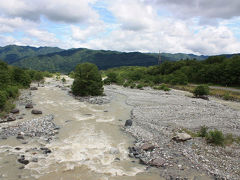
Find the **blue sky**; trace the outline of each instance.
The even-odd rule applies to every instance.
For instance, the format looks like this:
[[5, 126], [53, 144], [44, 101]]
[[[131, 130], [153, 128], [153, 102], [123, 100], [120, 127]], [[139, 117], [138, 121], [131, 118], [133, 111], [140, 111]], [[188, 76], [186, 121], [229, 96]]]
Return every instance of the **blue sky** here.
[[239, 53], [240, 45], [240, 0], [231, 0], [227, 1], [219, 0], [212, 1], [206, 0], [131, 0], [53, 0], [0, 0], [0, 47], [11, 44], [37, 46], [55, 46], [66, 49], [86, 47], [84, 48], [126, 51], [157, 52], [184, 53], [188, 53], [210, 55], [228, 53]]

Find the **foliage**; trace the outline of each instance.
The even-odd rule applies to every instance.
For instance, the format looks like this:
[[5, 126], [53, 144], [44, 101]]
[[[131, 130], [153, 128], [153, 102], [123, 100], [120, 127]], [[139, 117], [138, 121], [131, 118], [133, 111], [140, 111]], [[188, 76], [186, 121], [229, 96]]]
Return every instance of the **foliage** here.
[[94, 96], [98, 95], [102, 95], [103, 91], [103, 84], [100, 72], [98, 70], [97, 66], [93, 64], [89, 63], [84, 63], [76, 66], [75, 72], [75, 76], [74, 81], [72, 87], [72, 91], [74, 95], [83, 96], [87, 96], [91, 95]]
[[7, 100], [7, 96], [5, 91], [0, 91], [0, 108], [1, 110], [4, 106]]
[[66, 79], [64, 77], [61, 79], [62, 83], [65, 83], [66, 81]]
[[214, 130], [210, 130], [207, 136], [207, 142], [212, 143], [216, 145], [220, 145], [223, 146], [224, 144], [224, 136], [222, 132], [216, 129]]
[[200, 85], [196, 87], [193, 91], [193, 93], [196, 97], [205, 95], [209, 95], [209, 87], [205, 85]]
[[154, 86], [153, 89], [159, 90], [170, 91], [170, 87], [169, 89], [166, 84], [162, 84], [159, 86]]
[[207, 137], [208, 133], [207, 130], [208, 132], [208, 127], [206, 126], [201, 126], [199, 133], [198, 131], [199, 137]]
[[139, 84], [136, 86], [138, 89], [142, 89], [144, 87], [143, 84]]

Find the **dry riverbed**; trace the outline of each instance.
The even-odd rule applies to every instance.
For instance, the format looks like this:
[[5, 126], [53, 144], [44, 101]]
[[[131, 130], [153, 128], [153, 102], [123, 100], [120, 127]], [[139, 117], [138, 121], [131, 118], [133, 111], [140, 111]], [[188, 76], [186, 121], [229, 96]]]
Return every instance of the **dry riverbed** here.
[[230, 133], [236, 136], [240, 136], [240, 111], [236, 108], [232, 108], [227, 104], [223, 104], [222, 101], [217, 101], [213, 99], [207, 100], [191, 98], [184, 92], [176, 90], [171, 90], [170, 92], [158, 91], [147, 88], [143, 90], [124, 88], [117, 86], [107, 86], [106, 90], [120, 93], [127, 96], [127, 104], [133, 107], [131, 117], [134, 124], [125, 128], [125, 130], [133, 135], [137, 140], [134, 147], [130, 149], [130, 153], [134, 156], [140, 159], [142, 163], [150, 165], [157, 165], [162, 175], [168, 179], [175, 179], [179, 178], [194, 179], [192, 173], [195, 169], [199, 173], [203, 174], [203, 179], [211, 178], [218, 179], [240, 179], [240, 159], [239, 155], [240, 149], [240, 145], [235, 143], [230, 146], [224, 147], [219, 147], [206, 144], [205, 140], [201, 138], [196, 138], [183, 142], [176, 142], [171, 139], [180, 129], [187, 129], [193, 131], [199, 130], [200, 126], [205, 125], [212, 129], [222, 130], [224, 134]]

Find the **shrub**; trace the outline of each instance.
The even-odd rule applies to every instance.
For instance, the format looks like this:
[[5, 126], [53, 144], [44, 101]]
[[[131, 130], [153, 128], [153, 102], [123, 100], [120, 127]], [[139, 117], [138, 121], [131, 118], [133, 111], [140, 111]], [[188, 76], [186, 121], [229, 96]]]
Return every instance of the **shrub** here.
[[197, 86], [193, 91], [193, 94], [197, 97], [207, 95], [209, 95], [209, 87], [205, 85], [201, 85]]
[[113, 72], [110, 72], [105, 75], [107, 75], [107, 79], [111, 82], [113, 83], [117, 83], [118, 79], [117, 75], [118, 77], [117, 73]]
[[136, 87], [136, 83], [135, 85], [134, 83], [130, 85], [131, 90], [132, 89]]
[[66, 81], [66, 79], [64, 77], [61, 79], [62, 83], [65, 83]]
[[232, 134], [227, 134], [225, 137], [224, 144], [227, 145], [231, 145], [235, 140]]
[[199, 137], [207, 137], [208, 133], [207, 130], [208, 132], [208, 127], [206, 126], [201, 126], [200, 130], [198, 134], [199, 134]]
[[143, 88], [143, 84], [139, 84], [136, 86], [138, 89], [142, 89]]
[[130, 85], [129, 82], [125, 82], [123, 85], [123, 87], [128, 87]]
[[223, 146], [224, 144], [224, 136], [222, 132], [216, 129], [214, 130], [209, 131], [207, 138], [207, 142], [212, 143], [216, 145], [220, 145]]
[[8, 98], [16, 98], [18, 95], [18, 87], [16, 86], [8, 86], [6, 89], [6, 93]]
[[170, 91], [170, 87], [169, 89], [165, 84], [160, 85], [162, 86], [154, 86], [153, 88], [157, 90], [159, 90]]
[[110, 82], [109, 78], [107, 78], [103, 80], [103, 84], [106, 85], [110, 85], [111, 84], [111, 80]]
[[74, 81], [72, 87], [72, 91], [74, 95], [84, 96], [88, 96], [90, 95], [95, 96], [104, 94], [103, 93], [103, 84], [101, 75], [99, 71], [98, 70], [97, 66], [91, 63], [84, 63], [76, 66], [75, 72], [75, 76]]
[[0, 91], [0, 109], [4, 109], [3, 108], [7, 100], [7, 96], [5, 91]]
[[229, 92], [225, 92], [227, 93], [224, 93], [223, 98], [225, 100], [231, 100], [233, 98], [231, 97]]

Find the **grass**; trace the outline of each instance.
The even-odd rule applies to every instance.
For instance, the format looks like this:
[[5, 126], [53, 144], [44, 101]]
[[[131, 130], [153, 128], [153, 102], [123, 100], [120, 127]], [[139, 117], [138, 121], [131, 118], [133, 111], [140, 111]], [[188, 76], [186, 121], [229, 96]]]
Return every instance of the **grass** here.
[[[215, 89], [211, 89], [210, 87], [210, 94], [209, 92], [210, 96], [211, 96], [223, 99], [225, 100], [238, 101], [240, 102], [240, 94], [239, 92], [235, 92], [227, 90]], [[196, 86], [192, 85], [188, 84], [190, 85], [177, 85], [171, 86], [172, 88], [180, 90], [187, 91], [192, 93]]]
[[224, 135], [222, 132], [222, 131], [216, 129], [212, 130], [207, 130], [210, 129], [206, 126], [201, 126], [200, 130], [196, 132], [194, 132], [186, 128], [183, 128], [178, 131], [179, 133], [184, 132], [188, 134], [193, 138], [200, 137], [205, 139], [207, 143], [212, 144], [218, 146], [229, 146], [233, 144], [234, 143], [236, 143], [240, 145], [240, 137], [236, 136], [233, 136], [231, 133], [229, 134]]

